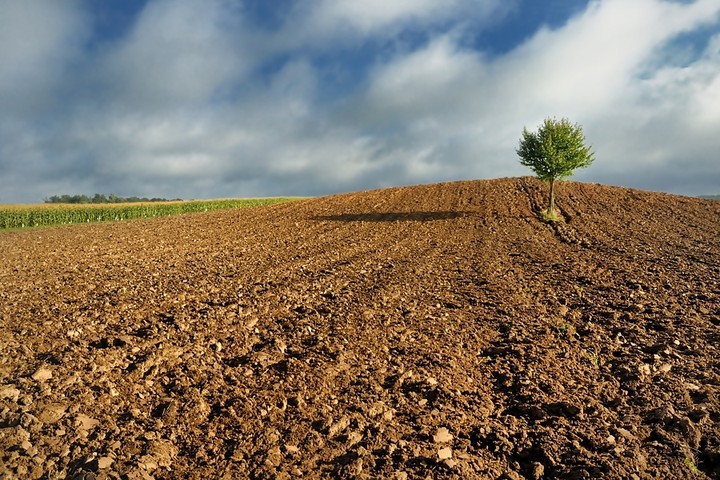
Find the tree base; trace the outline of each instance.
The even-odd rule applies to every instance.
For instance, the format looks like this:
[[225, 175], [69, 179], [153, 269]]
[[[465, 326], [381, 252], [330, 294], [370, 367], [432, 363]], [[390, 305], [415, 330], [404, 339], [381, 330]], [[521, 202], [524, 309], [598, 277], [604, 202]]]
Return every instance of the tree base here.
[[562, 221], [563, 217], [554, 210], [552, 211], [548, 210], [544, 210], [539, 213], [540, 219], [547, 223], [553, 223]]

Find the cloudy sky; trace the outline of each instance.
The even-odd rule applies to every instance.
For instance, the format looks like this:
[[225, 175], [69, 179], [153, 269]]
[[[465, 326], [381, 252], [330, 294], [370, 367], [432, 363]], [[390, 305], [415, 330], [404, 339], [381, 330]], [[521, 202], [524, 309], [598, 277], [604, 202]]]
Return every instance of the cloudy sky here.
[[0, 203], [36, 202], [55, 194], [106, 194], [192, 198], [323, 194], [438, 181], [530, 175], [514, 153], [524, 125], [533, 130], [547, 117], [566, 117], [582, 126], [597, 156], [594, 165], [575, 174], [578, 180], [690, 195], [720, 194], [720, 0], [0, 0]]

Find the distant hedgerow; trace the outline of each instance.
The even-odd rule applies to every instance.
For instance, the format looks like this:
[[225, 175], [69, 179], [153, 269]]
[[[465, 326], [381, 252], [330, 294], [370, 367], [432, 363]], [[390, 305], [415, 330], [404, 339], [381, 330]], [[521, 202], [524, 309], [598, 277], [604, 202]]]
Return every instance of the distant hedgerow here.
[[97, 193], [91, 197], [84, 195], [55, 195], [48, 198], [44, 199], [44, 203], [61, 204], [95, 204], [118, 203], [148, 203], [157, 202], [180, 201], [182, 199], [176, 199], [170, 200], [162, 198], [152, 198], [132, 196], [133, 197], [121, 197], [114, 194], [106, 195]]

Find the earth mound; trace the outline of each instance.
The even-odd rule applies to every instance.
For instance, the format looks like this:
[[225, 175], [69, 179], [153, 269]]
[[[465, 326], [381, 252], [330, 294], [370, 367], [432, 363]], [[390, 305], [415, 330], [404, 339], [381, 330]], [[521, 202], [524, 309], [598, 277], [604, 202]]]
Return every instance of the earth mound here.
[[720, 285], [720, 203], [593, 184], [561, 183], [556, 190], [563, 222], [544, 224], [536, 215], [545, 205], [546, 187], [535, 179], [521, 178], [403, 187], [333, 196], [262, 208], [195, 214], [161, 219], [0, 233], [0, 478], [143, 479], [198, 478], [577, 479], [720, 478]]

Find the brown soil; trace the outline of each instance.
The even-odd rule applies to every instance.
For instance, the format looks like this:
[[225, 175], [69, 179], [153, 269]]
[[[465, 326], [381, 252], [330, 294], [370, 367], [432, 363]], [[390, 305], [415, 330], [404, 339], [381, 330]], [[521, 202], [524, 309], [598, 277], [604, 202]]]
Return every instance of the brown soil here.
[[543, 224], [535, 214], [545, 204], [545, 186], [528, 178], [440, 184], [340, 195], [269, 207], [198, 214], [153, 220], [0, 233], [0, 478], [144, 479], [202, 478], [573, 479], [720, 478], [720, 284], [720, 202], [580, 183], [558, 185], [558, 203], [565, 223]]

